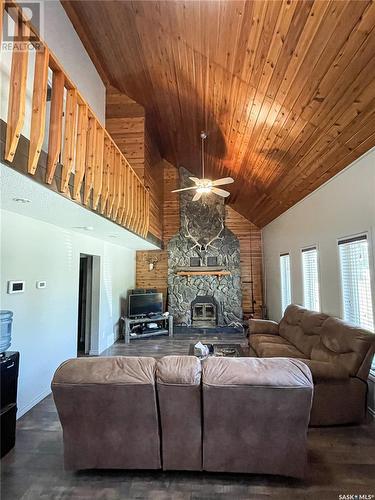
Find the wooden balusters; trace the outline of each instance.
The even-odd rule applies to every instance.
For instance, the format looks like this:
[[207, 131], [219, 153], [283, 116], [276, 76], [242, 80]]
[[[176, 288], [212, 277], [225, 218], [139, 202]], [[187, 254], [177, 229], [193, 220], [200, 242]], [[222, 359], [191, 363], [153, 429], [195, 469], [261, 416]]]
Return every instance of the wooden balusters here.
[[88, 108], [86, 104], [80, 104], [78, 107], [78, 116], [77, 127], [76, 146], [75, 169], [73, 192], [73, 198], [77, 200], [80, 199], [81, 188], [83, 181], [85, 173], [86, 151], [87, 143], [88, 121]]
[[111, 142], [110, 153], [110, 158], [109, 181], [109, 194], [107, 204], [106, 213], [107, 217], [111, 217], [110, 216], [114, 202], [115, 179], [115, 147]]
[[136, 232], [140, 234], [142, 226], [143, 210], [143, 196], [144, 190], [141, 184], [139, 184], [138, 189], [138, 214], [138, 218], [136, 228]]
[[46, 183], [51, 184], [55, 173], [57, 164], [61, 150], [62, 125], [63, 111], [64, 85], [65, 80], [64, 75], [61, 71], [53, 72], [51, 105], [49, 129], [48, 153], [47, 164]]
[[77, 94], [76, 89], [70, 89], [67, 93], [65, 116], [64, 144], [63, 151], [62, 168], [60, 188], [61, 193], [67, 190], [73, 165], [74, 153], [76, 142], [76, 130], [77, 108]]
[[150, 192], [148, 188], [146, 191], [146, 206], [145, 225], [145, 232], [144, 237], [148, 237], [147, 236], [149, 230], [150, 222]]
[[116, 222], [120, 224], [121, 224], [123, 214], [124, 210], [124, 182], [125, 172], [124, 161], [121, 157], [120, 164], [120, 195], [119, 208], [117, 213]]
[[143, 219], [141, 231], [141, 235], [145, 238], [147, 236], [148, 228], [148, 217], [147, 217], [149, 209], [148, 207], [149, 199], [149, 193], [148, 189], [144, 189], [144, 196], [143, 215]]
[[115, 221], [116, 219], [120, 201], [120, 176], [121, 160], [121, 156], [120, 152], [116, 150], [115, 157], [115, 172], [114, 195], [114, 202], [112, 210], [111, 218]]
[[[28, 50], [18, 50], [15, 48], [12, 54], [12, 59], [10, 79], [9, 100], [8, 105], [7, 128], [4, 160], [12, 162], [15, 154], [21, 132], [24, 122], [25, 112], [26, 90], [27, 69], [28, 61]], [[20, 22], [19, 30], [23, 30], [23, 34], [26, 38], [31, 34], [28, 27]]]
[[133, 171], [131, 171], [130, 182], [130, 215], [128, 221], [127, 226], [130, 229], [134, 228], [133, 227], [134, 218], [135, 210], [135, 175]]
[[130, 183], [131, 175], [130, 168], [128, 164], [125, 159], [125, 205], [124, 210], [123, 217], [121, 222], [124, 227], [128, 227], [128, 223], [130, 211]]
[[90, 197], [93, 186], [94, 179], [95, 159], [96, 143], [96, 139], [97, 125], [96, 120], [93, 115], [89, 112], [89, 119], [87, 136], [86, 153], [86, 163], [84, 185], [84, 190], [83, 203], [87, 206], [89, 203]]
[[98, 124], [96, 134], [96, 141], [95, 164], [95, 169], [93, 185], [93, 209], [96, 210], [97, 208], [102, 191], [103, 181], [103, 165], [104, 143], [104, 131], [102, 127]]
[[[45, 183], [50, 184], [55, 180], [57, 165], [61, 158], [62, 167], [58, 187], [61, 193], [68, 193], [69, 182], [73, 172], [72, 198], [87, 205], [92, 201], [92, 208], [124, 227], [146, 238], [149, 224], [149, 194], [142, 182], [136, 174], [72, 82], [56, 58], [26, 20], [22, 18], [22, 9], [17, 10], [19, 34], [29, 39], [32, 30], [33, 37], [40, 41], [40, 48], [35, 55], [28, 168], [28, 172], [34, 176], [37, 168], [45, 133], [45, 124], [49, 67], [52, 71], [52, 91], [50, 108], [48, 150]], [[12, 163], [14, 158], [24, 122], [26, 98], [28, 51], [14, 50], [12, 56], [5, 151], [4, 159]], [[0, 14], [3, 15], [4, 1], [0, 0]], [[65, 113], [64, 108], [65, 88], [66, 92]]]
[[104, 140], [103, 164], [103, 177], [101, 199], [101, 205], [100, 210], [102, 214], [104, 214], [106, 206], [108, 200], [110, 183], [110, 172], [111, 144], [111, 140], [107, 137], [105, 137]]
[[48, 48], [44, 46], [42, 49], [37, 51], [35, 57], [34, 82], [33, 86], [32, 109], [30, 133], [30, 139], [28, 163], [28, 172], [33, 175], [35, 173], [40, 155], [45, 132], [45, 122], [47, 97], [48, 75], [49, 52]]

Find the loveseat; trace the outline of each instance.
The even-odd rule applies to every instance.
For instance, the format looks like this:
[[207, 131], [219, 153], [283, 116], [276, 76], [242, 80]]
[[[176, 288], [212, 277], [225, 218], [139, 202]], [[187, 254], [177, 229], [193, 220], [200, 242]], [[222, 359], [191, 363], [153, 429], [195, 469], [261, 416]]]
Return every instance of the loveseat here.
[[306, 436], [312, 400], [313, 384], [309, 368], [298, 360], [243, 358], [209, 358], [201, 363], [195, 356], [169, 356], [156, 360], [150, 357], [118, 357], [75, 358], [67, 361], [57, 369], [52, 382], [53, 395], [63, 429], [65, 467], [71, 470], [99, 468], [185, 470], [199, 470], [275, 474], [303, 478], [307, 457]]
[[249, 324], [249, 344], [251, 354], [263, 358], [283, 357], [299, 359], [309, 367], [312, 373], [314, 384], [314, 394], [310, 425], [325, 425], [361, 423], [366, 415], [367, 381], [374, 353], [375, 335], [367, 331], [325, 314], [307, 310], [297, 305], [289, 305], [286, 309], [283, 317], [279, 323], [272, 321], [250, 319]]

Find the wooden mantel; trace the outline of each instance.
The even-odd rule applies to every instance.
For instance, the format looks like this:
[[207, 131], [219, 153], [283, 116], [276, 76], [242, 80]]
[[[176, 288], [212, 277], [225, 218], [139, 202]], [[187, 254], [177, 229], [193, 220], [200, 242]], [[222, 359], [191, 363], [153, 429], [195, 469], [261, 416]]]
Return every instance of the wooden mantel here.
[[190, 276], [207, 275], [222, 276], [226, 276], [231, 274], [230, 271], [220, 270], [222, 271], [216, 270], [205, 270], [203, 269], [199, 271], [177, 271], [176, 275], [183, 276]]

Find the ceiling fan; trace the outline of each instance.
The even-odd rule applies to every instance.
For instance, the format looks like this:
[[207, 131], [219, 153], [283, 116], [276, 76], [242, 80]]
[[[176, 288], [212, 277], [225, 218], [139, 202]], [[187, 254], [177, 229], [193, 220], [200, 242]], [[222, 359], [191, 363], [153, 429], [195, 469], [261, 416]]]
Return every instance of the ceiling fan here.
[[202, 178], [200, 179], [196, 177], [189, 177], [195, 184], [195, 186], [173, 190], [172, 192], [179, 192], [191, 190], [195, 190], [196, 192], [192, 200], [193, 201], [198, 201], [204, 193], [205, 194], [214, 193], [223, 197], [227, 197], [231, 194], [227, 191], [216, 187], [217, 186], [224, 185], [233, 183], [234, 179], [230, 177], [223, 178], [211, 181], [213, 180], [205, 178], [204, 150], [204, 142], [207, 137], [207, 132], [202, 131], [200, 135], [201, 139], [201, 156], [202, 174]]

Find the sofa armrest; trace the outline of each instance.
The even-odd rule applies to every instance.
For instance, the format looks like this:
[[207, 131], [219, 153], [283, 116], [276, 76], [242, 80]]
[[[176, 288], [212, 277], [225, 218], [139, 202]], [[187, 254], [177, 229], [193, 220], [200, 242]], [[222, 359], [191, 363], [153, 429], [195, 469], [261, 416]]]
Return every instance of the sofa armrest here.
[[252, 334], [267, 334], [278, 335], [279, 333], [279, 326], [277, 322], [269, 320], [251, 319], [249, 321], [249, 333]]
[[334, 363], [315, 360], [305, 359], [300, 359], [310, 368], [313, 378], [314, 382], [322, 381], [337, 380], [343, 380], [348, 379], [350, 375], [348, 371], [340, 365]]

